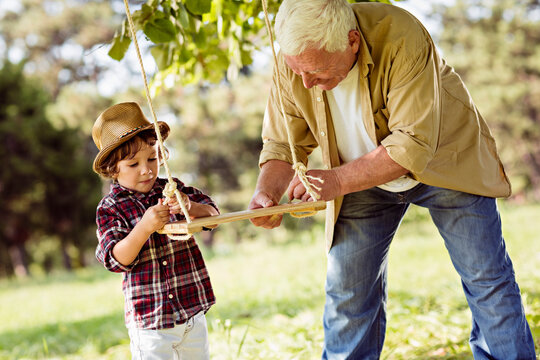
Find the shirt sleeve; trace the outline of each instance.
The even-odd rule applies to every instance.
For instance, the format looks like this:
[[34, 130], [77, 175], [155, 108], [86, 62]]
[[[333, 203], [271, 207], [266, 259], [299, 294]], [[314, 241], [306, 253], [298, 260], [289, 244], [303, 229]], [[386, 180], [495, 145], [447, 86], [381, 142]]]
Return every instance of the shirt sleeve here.
[[[281, 93], [287, 119], [288, 126], [291, 132], [292, 141], [294, 145], [297, 160], [305, 164], [308, 162], [308, 157], [318, 145], [303, 115], [301, 110], [296, 104], [303, 101], [311, 104], [311, 100], [301, 99], [295, 99], [292, 94], [291, 89], [295, 80], [292, 72], [285, 63], [283, 56], [279, 55], [279, 76], [274, 72], [272, 86], [264, 116], [262, 130], [263, 148], [260, 155], [259, 162], [260, 165], [270, 160], [280, 160], [293, 163], [286, 126], [284, 123], [277, 87], [277, 81], [281, 81]], [[296, 82], [300, 81], [296, 78]]]
[[[197, 188], [191, 186], [187, 186], [182, 182], [178, 179], [174, 178], [174, 180], [178, 185], [178, 189], [189, 197], [190, 201], [196, 202], [202, 204], [209, 205], [215, 208], [219, 214], [219, 209], [215, 202], [207, 195]], [[178, 214], [182, 218], [177, 220], [183, 220], [184, 218], [183, 214]]]
[[388, 126], [391, 133], [381, 142], [392, 159], [400, 165], [414, 173], [422, 173], [433, 157], [438, 146], [439, 132], [441, 121], [440, 111], [441, 107], [440, 101], [441, 83], [438, 69], [439, 59], [435, 46], [425, 31], [419, 29], [405, 40], [405, 44], [400, 44], [388, 73], [389, 85], [388, 87], [386, 109], [382, 109], [382, 113], [388, 116]]
[[124, 266], [114, 258], [112, 251], [115, 245], [129, 234], [131, 229], [128, 225], [119, 215], [119, 211], [106, 201], [102, 201], [97, 209], [96, 216], [98, 244], [96, 251], [96, 259], [108, 270], [112, 272], [123, 272], [130, 271], [139, 261], [139, 256], [128, 266]]

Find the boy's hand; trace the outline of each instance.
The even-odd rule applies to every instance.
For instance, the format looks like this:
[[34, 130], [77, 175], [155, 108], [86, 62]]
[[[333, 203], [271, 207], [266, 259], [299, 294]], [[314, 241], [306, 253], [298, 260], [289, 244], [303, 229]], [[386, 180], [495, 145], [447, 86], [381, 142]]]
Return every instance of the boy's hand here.
[[[181, 206], [176, 197], [175, 195], [174, 197], [170, 198], [169, 203], [168, 201], [168, 206], [170, 214], [178, 214], [182, 213], [182, 211]], [[189, 198], [186, 194], [182, 193], [180, 193], [182, 197], [182, 199], [188, 211], [191, 209], [191, 202]]]
[[[188, 214], [191, 219], [215, 215], [218, 215], [219, 213], [213, 206], [190, 201], [189, 197], [185, 194], [181, 193], [182, 198], [186, 207]], [[182, 214], [182, 210], [180, 205], [175, 197], [170, 199], [168, 203], [170, 214]]]
[[162, 228], [170, 219], [169, 206], [163, 204], [163, 200], [159, 198], [159, 203], [147, 209], [140, 222], [143, 227], [150, 233], [152, 233]]

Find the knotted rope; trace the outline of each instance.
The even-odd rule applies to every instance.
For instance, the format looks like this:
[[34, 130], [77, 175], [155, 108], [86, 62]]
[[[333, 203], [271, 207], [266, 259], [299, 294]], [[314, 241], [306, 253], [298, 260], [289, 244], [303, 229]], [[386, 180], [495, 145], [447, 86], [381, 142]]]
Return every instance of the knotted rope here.
[[[320, 191], [321, 187], [315, 185], [309, 181], [310, 179], [317, 181], [322, 184], [324, 180], [320, 178], [311, 176], [306, 174], [307, 170], [305, 165], [297, 160], [296, 152], [292, 135], [289, 125], [288, 118], [284, 107], [279, 74], [278, 62], [274, 44], [274, 40], [268, 13], [267, 4], [267, 0], [261, 0], [262, 5], [265, 17], [266, 28], [270, 39], [270, 43], [273, 55], [274, 63], [274, 75], [276, 79], [278, 97], [280, 105], [282, 116], [285, 126], [289, 145], [293, 161], [292, 168], [306, 190], [310, 195], [313, 201], [319, 200], [320, 195], [313, 190], [315, 189]], [[291, 214], [297, 217], [311, 216], [310, 214], [298, 216], [294, 214]]]
[[[124, 0], [125, 8], [130, 30], [135, 47], [140, 67], [144, 85], [145, 93], [149, 107], [151, 111], [154, 128], [156, 133], [164, 167], [166, 171], [168, 182], [163, 191], [166, 200], [162, 203], [166, 204], [175, 196], [181, 207], [182, 213], [189, 224], [191, 221], [185, 202], [179, 190], [177, 190], [177, 183], [173, 180], [166, 158], [167, 157], [163, 143], [163, 141], [152, 102], [148, 85], [146, 74], [143, 63], [136, 35], [136, 32], [129, 7], [128, 0]], [[188, 240], [193, 234], [187, 234], [185, 235], [170, 235], [168, 236], [176, 240]]]

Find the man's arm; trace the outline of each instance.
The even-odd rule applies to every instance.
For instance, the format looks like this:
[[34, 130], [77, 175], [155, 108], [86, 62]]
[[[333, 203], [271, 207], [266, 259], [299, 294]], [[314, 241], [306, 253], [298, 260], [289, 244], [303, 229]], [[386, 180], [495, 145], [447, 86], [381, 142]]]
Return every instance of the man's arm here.
[[[309, 175], [320, 178], [324, 181], [322, 184], [314, 181], [314, 184], [321, 187], [321, 191], [314, 190], [321, 196], [318, 200], [324, 200], [329, 201], [335, 199], [336, 197], [363, 190], [386, 183], [408, 173], [409, 171], [391, 159], [386, 150], [383, 146], [378, 146], [375, 150], [355, 160], [333, 169], [329, 170], [311, 170], [306, 173]], [[297, 177], [295, 177], [289, 186], [287, 192], [289, 199], [300, 199], [307, 202], [311, 198]]]
[[[289, 163], [279, 160], [270, 160], [262, 165], [253, 197], [252, 198], [248, 207], [250, 209], [263, 208], [278, 205], [281, 198], [294, 174], [294, 171]], [[254, 225], [269, 229], [279, 226], [281, 223], [282, 215], [274, 216], [270, 216], [254, 218], [250, 220]]]

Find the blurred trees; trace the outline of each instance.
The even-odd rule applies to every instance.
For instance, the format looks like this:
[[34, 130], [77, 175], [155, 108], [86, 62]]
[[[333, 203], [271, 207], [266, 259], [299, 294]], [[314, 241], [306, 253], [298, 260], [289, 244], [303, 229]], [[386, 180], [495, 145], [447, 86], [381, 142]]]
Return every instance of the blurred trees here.
[[1, 17], [0, 28], [1, 37], [5, 45], [5, 52], [2, 57], [6, 58], [16, 52], [18, 58], [25, 59], [24, 71], [28, 74], [32, 74], [43, 79], [43, 83], [55, 99], [65, 85], [75, 82], [96, 82], [104, 70], [103, 66], [93, 57], [89, 55], [94, 47], [107, 42], [113, 37], [115, 27], [120, 20], [119, 15], [114, 12], [110, 4], [115, 1], [51, 0], [13, 0], [13, 4], [18, 4], [18, 11], [8, 11]]
[[112, 103], [97, 92], [96, 83], [107, 69], [90, 54], [113, 36], [116, 21], [109, 1], [56, 0], [52, 1], [20, 0], [0, 8], [0, 135], [0, 158], [7, 166], [0, 176], [0, 207], [4, 215], [0, 221], [0, 252], [0, 275], [13, 274], [21, 276], [28, 274], [30, 265], [37, 263], [46, 269], [61, 266], [67, 269], [85, 265], [85, 253], [89, 247], [95, 247], [95, 208], [101, 192], [101, 182], [91, 169], [92, 160], [97, 151], [91, 140], [89, 131], [98, 111]]
[[[20, 7], [15, 11], [0, 11], [0, 158], [7, 166], [0, 174], [0, 248], [0, 276], [14, 272], [12, 263], [20, 274], [26, 273], [30, 261], [46, 267], [85, 265], [84, 254], [93, 254], [95, 246], [94, 217], [102, 183], [91, 170], [91, 161], [97, 151], [89, 135], [94, 120], [103, 109], [117, 101], [138, 101], [149, 115], [137, 67], [132, 68], [127, 50], [131, 43], [122, 0], [14, 0]], [[208, 192], [225, 212], [245, 209], [252, 193], [258, 172], [257, 161], [261, 145], [260, 129], [270, 83], [271, 54], [261, 53], [265, 61], [254, 63], [255, 53], [269, 45], [260, 1], [210, 0], [130, 0], [140, 40], [148, 40], [142, 47], [144, 59], [154, 58], [158, 69], [146, 67], [154, 89], [162, 92], [152, 94], [159, 120], [167, 121], [174, 129], [166, 143], [171, 152], [170, 166], [175, 176]], [[437, 43], [450, 63], [462, 75], [482, 113], [493, 129], [504, 161], [518, 195], [532, 193], [540, 199], [540, 146], [538, 142], [540, 94], [539, 6], [537, 0], [526, 0], [490, 2], [456, 0], [453, 6], [436, 9], [442, 28]], [[256, 237], [270, 240], [295, 238], [318, 218], [297, 220], [286, 216], [284, 226], [269, 232], [251, 226], [249, 222], [237, 222], [200, 235], [205, 244]], [[97, 86], [110, 75], [111, 59], [100, 57], [105, 51], [118, 60], [126, 72], [125, 86], [138, 79], [139, 88], [117, 87], [124, 92], [105, 95]], [[280, 1], [269, 0], [271, 19]]]
[[444, 56], [463, 78], [482, 114], [489, 124], [497, 140], [503, 162], [512, 180], [515, 198], [523, 198], [529, 195], [536, 201], [540, 200], [540, 23], [540, 4], [538, 0], [503, 0], [497, 1], [465, 0], [457, 0], [452, 7], [439, 7], [436, 12], [441, 19], [442, 31], [438, 44], [443, 48]]
[[89, 142], [79, 130], [70, 128], [55, 129], [46, 117], [45, 109], [50, 97], [39, 83], [27, 78], [22, 72], [22, 64], [16, 65], [6, 62], [0, 72], [0, 137], [2, 141], [0, 152], [4, 170], [0, 174], [0, 213], [0, 245], [8, 252], [2, 252], [1, 273], [22, 276], [28, 275], [28, 264], [27, 243], [42, 236], [56, 236], [60, 243], [60, 252], [66, 268], [71, 268], [71, 257], [68, 253], [71, 248], [76, 249], [88, 235], [87, 231], [94, 218], [92, 209], [99, 198], [99, 179], [92, 175], [90, 165], [93, 155], [84, 144]]

